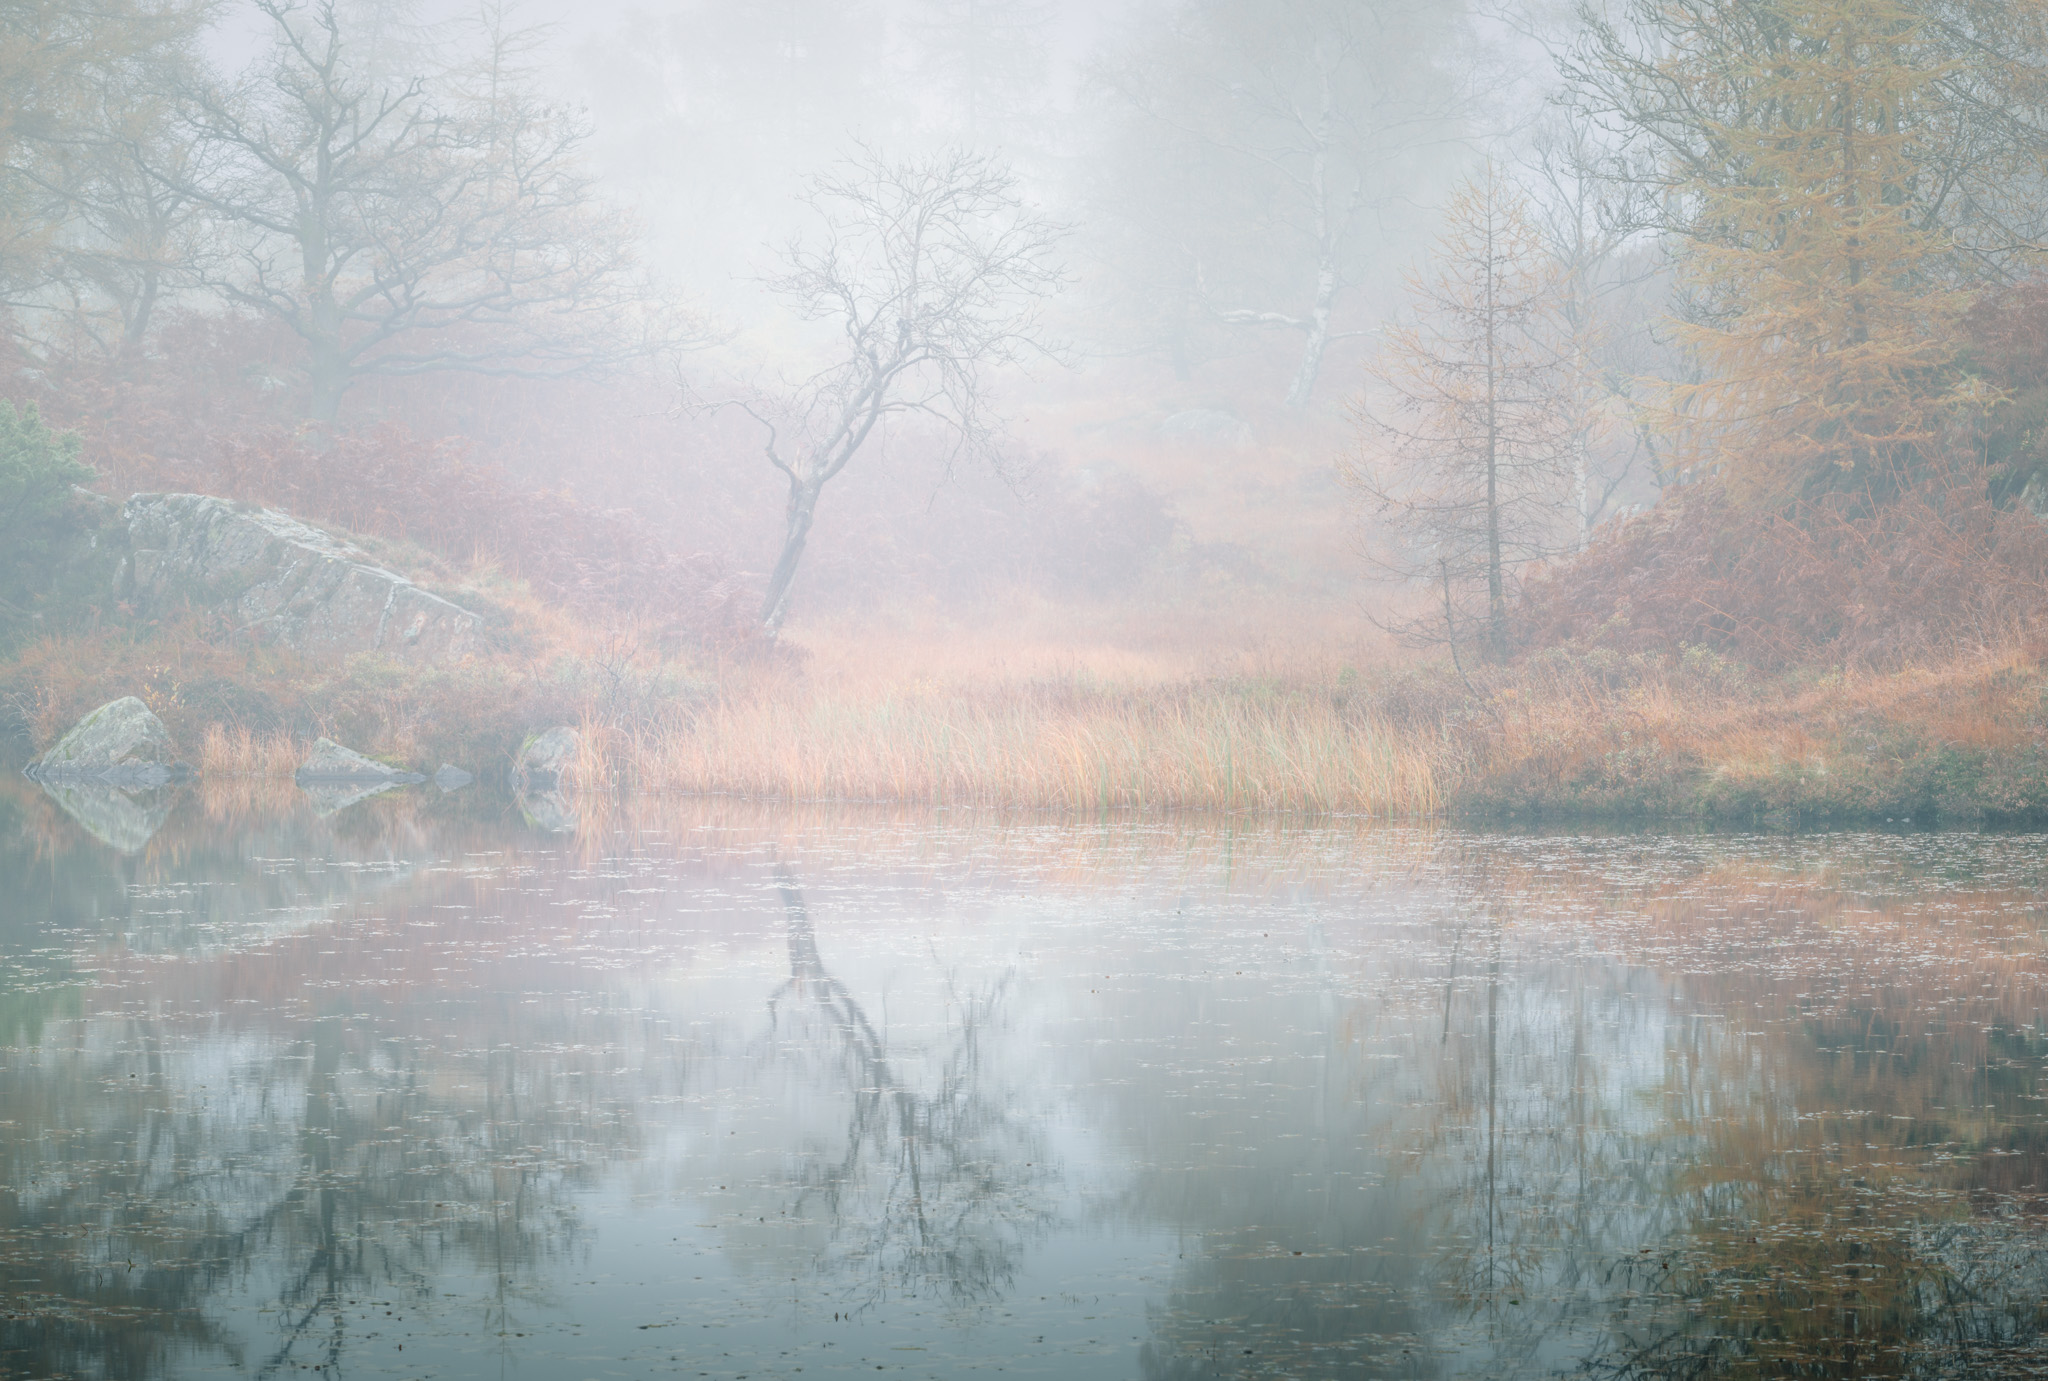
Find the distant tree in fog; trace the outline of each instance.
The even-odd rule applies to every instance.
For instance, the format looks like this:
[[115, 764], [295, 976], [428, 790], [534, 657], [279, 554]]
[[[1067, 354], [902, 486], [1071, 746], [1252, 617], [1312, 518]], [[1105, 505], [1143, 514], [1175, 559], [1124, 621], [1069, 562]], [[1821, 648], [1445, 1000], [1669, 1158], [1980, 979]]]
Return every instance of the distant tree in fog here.
[[1647, 209], [1638, 186], [1610, 175], [1614, 155], [1584, 123], [1554, 114], [1529, 139], [1530, 220], [1557, 273], [1559, 337], [1572, 358], [1579, 394], [1572, 444], [1576, 545], [1582, 549], [1628, 487], [1649, 484], [1661, 488], [1666, 479], [1659, 466], [1658, 435], [1651, 412], [1637, 395], [1641, 380], [1683, 368], [1663, 327], [1670, 291], [1669, 257], [1664, 243], [1640, 233]]
[[922, 0], [905, 25], [915, 49], [914, 66], [921, 88], [946, 100], [962, 140], [970, 146], [1011, 142], [1045, 92], [1050, 66], [1048, 35], [1056, 12], [1049, 0]]
[[1289, 406], [1305, 407], [1314, 392], [1328, 345], [1345, 334], [1335, 326], [1338, 310], [1383, 232], [1382, 214], [1411, 191], [1423, 151], [1448, 144], [1461, 104], [1458, 81], [1443, 61], [1460, 32], [1463, 7], [1457, 0], [1192, 0], [1152, 13], [1121, 56], [1099, 67], [1095, 84], [1125, 112], [1110, 159], [1134, 170], [1097, 198], [1132, 230], [1125, 252], [1172, 302], [1156, 315], [1185, 332], [1191, 310], [1226, 325], [1282, 329], [1299, 334], [1303, 351], [1286, 395]]
[[1544, 250], [1519, 189], [1490, 165], [1451, 199], [1429, 272], [1410, 275], [1411, 317], [1389, 331], [1369, 374], [1375, 388], [1358, 407], [1362, 443], [1345, 474], [1385, 532], [1374, 559], [1386, 574], [1433, 585], [1435, 612], [1404, 627], [1404, 632], [1453, 646], [1473, 636], [1490, 659], [1507, 655], [1509, 584], [1519, 566], [1569, 548], [1576, 537], [1573, 482], [1581, 388], [1564, 307], [1564, 278]]
[[[206, 13], [201, 5], [105, 0], [89, 5], [56, 0], [0, 0], [0, 242], [0, 299], [14, 315], [14, 326], [68, 342], [81, 333], [110, 345], [137, 343], [181, 255], [190, 208], [143, 174], [138, 160], [166, 149], [169, 106], [164, 76], [188, 64], [190, 44]], [[54, 319], [56, 332], [40, 329]]]
[[184, 93], [185, 118], [195, 151], [186, 164], [157, 170], [160, 182], [200, 204], [223, 226], [227, 249], [197, 266], [205, 284], [231, 303], [284, 322], [303, 341], [312, 419], [332, 422], [349, 387], [362, 377], [453, 370], [546, 377], [578, 373], [643, 352], [662, 336], [661, 317], [635, 265], [629, 225], [599, 202], [577, 160], [587, 132], [573, 113], [541, 102], [515, 70], [525, 36], [488, 23], [479, 63], [398, 81], [381, 79], [357, 61], [354, 35], [334, 4], [254, 0], [271, 27], [270, 54], [234, 84], [194, 83]]
[[1000, 420], [991, 410], [987, 373], [1049, 352], [1039, 308], [1065, 281], [1052, 256], [1065, 230], [1025, 207], [1008, 168], [984, 156], [959, 151], [898, 163], [867, 151], [812, 183], [805, 200], [821, 225], [815, 239], [794, 241], [785, 253], [786, 271], [768, 284], [805, 319], [835, 326], [832, 363], [783, 392], [739, 401], [766, 429], [765, 457], [787, 480], [785, 536], [760, 609], [761, 626], [773, 638], [782, 625], [823, 488], [895, 421], [923, 421], [950, 437], [951, 455], [1002, 464]]

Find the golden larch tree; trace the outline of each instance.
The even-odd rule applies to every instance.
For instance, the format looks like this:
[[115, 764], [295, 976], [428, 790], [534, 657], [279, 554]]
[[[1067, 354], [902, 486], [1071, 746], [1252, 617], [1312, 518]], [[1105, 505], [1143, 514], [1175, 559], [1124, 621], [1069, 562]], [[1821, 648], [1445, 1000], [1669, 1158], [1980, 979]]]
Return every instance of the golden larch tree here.
[[1701, 110], [1721, 110], [1734, 89], [1743, 97], [1729, 113], [1703, 120], [1701, 132], [1725, 153], [1726, 166], [1691, 180], [1696, 202], [1692, 239], [1680, 270], [1699, 310], [1680, 332], [1708, 368], [1704, 381], [1670, 390], [1675, 415], [1695, 429], [1690, 461], [1725, 475], [1740, 493], [1769, 502], [1786, 500], [1847, 475], [1861, 487], [1885, 481], [1929, 454], [1941, 432], [1965, 295], [1951, 286], [1952, 235], [1926, 211], [1937, 168], [1928, 148], [1945, 127], [1938, 100], [1948, 65], [1928, 50], [1923, 23], [1900, 0], [1805, 0], [1776, 6], [1755, 50], [1730, 63], [1726, 53], [1676, 52], [1665, 70], [1683, 88], [1698, 91]]
[[1475, 624], [1483, 651], [1496, 661], [1508, 652], [1510, 585], [1521, 566], [1569, 547], [1576, 538], [1572, 484], [1578, 381], [1560, 309], [1561, 281], [1514, 183], [1490, 163], [1450, 198], [1427, 271], [1408, 274], [1409, 314], [1388, 330], [1368, 372], [1368, 392], [1355, 409], [1363, 444], [1344, 470], [1374, 520], [1373, 561], [1389, 576], [1430, 581], [1436, 610], [1401, 631], [1456, 646]]

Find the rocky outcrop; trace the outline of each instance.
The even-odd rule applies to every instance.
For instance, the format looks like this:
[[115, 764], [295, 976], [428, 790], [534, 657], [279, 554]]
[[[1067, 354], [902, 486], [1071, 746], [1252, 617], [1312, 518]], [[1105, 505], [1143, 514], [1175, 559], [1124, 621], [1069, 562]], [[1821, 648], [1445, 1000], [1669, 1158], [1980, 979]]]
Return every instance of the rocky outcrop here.
[[517, 755], [512, 776], [515, 787], [521, 791], [569, 789], [575, 785], [575, 770], [581, 747], [581, 739], [577, 731], [566, 726], [558, 726], [527, 738]]
[[171, 761], [169, 735], [156, 715], [136, 697], [124, 697], [97, 708], [74, 725], [45, 755], [27, 769], [28, 776], [43, 782], [94, 783], [129, 789], [158, 788], [187, 770]]
[[436, 770], [431, 779], [436, 787], [445, 794], [463, 789], [473, 783], [474, 775], [451, 764], [444, 763]]
[[400, 660], [440, 663], [455, 661], [476, 645], [478, 616], [373, 563], [360, 548], [282, 513], [195, 494], [137, 494], [123, 507], [129, 550], [118, 577], [123, 597], [146, 609], [180, 599], [225, 612], [239, 629], [312, 656], [376, 651]]

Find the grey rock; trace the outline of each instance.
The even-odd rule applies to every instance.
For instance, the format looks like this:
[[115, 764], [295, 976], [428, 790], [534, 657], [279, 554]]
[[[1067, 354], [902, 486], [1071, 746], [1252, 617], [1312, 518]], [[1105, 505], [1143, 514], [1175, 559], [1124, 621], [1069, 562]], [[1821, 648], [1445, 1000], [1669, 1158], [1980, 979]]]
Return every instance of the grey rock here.
[[577, 731], [566, 726], [557, 726], [527, 738], [516, 758], [513, 773], [514, 784], [521, 792], [573, 787], [575, 767], [581, 746], [581, 738]]
[[310, 655], [342, 655], [373, 650], [400, 660], [439, 663], [455, 662], [475, 645], [480, 622], [476, 615], [373, 563], [360, 548], [283, 513], [196, 494], [137, 494], [123, 506], [129, 549], [118, 578], [122, 595], [145, 609], [183, 597], [198, 606], [223, 610], [241, 629]]
[[2021, 503], [2036, 519], [2048, 524], [2048, 475], [2037, 470], [2025, 483], [2019, 495]]
[[170, 747], [168, 734], [160, 720], [140, 699], [130, 696], [107, 703], [84, 717], [28, 770], [28, 775], [40, 781], [98, 781], [136, 789], [162, 786], [180, 773], [178, 768], [166, 764]]
[[432, 780], [435, 786], [444, 793], [459, 790], [471, 784], [475, 780], [472, 774], [451, 764], [443, 763], [433, 775]]
[[128, 855], [141, 851], [167, 819], [180, 793], [174, 786], [129, 790], [105, 781], [74, 777], [40, 781], [41, 788], [68, 816], [100, 842]]
[[393, 785], [418, 783], [427, 780], [423, 774], [397, 769], [376, 761], [323, 737], [317, 740], [312, 751], [295, 773], [295, 780], [302, 786], [312, 783], [356, 783]]
[[1159, 430], [1162, 437], [1212, 446], [1239, 447], [1250, 445], [1254, 438], [1251, 427], [1234, 413], [1215, 409], [1189, 409], [1171, 414], [1160, 423]]

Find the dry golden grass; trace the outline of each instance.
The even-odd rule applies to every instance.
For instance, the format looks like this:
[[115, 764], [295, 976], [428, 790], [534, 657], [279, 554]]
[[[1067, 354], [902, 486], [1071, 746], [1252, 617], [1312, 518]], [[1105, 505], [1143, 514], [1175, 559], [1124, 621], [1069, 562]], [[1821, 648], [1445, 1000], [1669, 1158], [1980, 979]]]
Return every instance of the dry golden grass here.
[[844, 691], [793, 681], [651, 724], [586, 724], [583, 781], [627, 783], [642, 790], [729, 794], [787, 800], [901, 801], [940, 805], [1092, 811], [1134, 808], [1303, 811], [1408, 816], [1435, 813], [1444, 803], [1426, 743], [1403, 740], [1378, 716], [1347, 710], [1327, 694], [1197, 682], [1168, 686], [1073, 681], [966, 686], [925, 683]]
[[1571, 770], [1623, 743], [1653, 747], [1669, 757], [1696, 759], [1708, 774], [1738, 782], [1773, 778], [1791, 770], [1824, 775], [1861, 756], [1873, 726], [1906, 731], [1920, 741], [1968, 749], [2012, 749], [2033, 741], [2032, 723], [2042, 705], [2043, 681], [2037, 657], [2022, 643], [1986, 648], [1952, 661], [1885, 672], [1846, 670], [1791, 684], [1732, 689], [1725, 682], [1664, 663], [1612, 688], [1582, 667], [1556, 666], [1520, 671], [1489, 698], [1499, 718], [1474, 768], [1491, 773], [1539, 763], [1549, 770]]
[[204, 778], [278, 778], [291, 776], [308, 755], [311, 744], [286, 732], [254, 733], [246, 726], [228, 726], [216, 723], [207, 726], [202, 739], [196, 766]]

